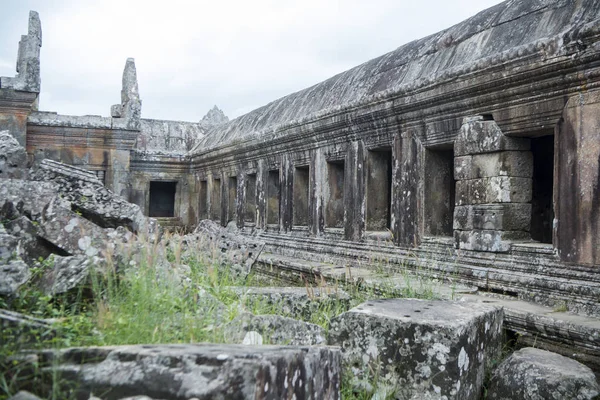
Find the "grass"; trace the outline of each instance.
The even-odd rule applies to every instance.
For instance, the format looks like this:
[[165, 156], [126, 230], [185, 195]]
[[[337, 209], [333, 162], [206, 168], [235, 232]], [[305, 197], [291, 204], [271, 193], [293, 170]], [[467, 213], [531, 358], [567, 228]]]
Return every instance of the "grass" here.
[[[261, 280], [252, 275], [242, 276], [229, 264], [224, 265], [219, 257], [219, 249], [212, 247], [209, 242], [198, 242], [186, 247], [178, 235], [165, 235], [160, 241], [138, 238], [106, 254], [107, 263], [91, 270], [89, 284], [76, 292], [58, 296], [43, 295], [33, 284], [24, 289], [9, 303], [0, 301], [0, 306], [41, 318], [54, 318], [56, 335], [47, 338], [42, 332], [32, 332], [37, 340], [27, 343], [17, 340], [18, 331], [3, 328], [0, 337], [0, 400], [6, 399], [23, 387], [26, 379], [35, 386], [47, 388], [41, 395], [51, 400], [68, 398], [56, 382], [42, 385], [35, 373], [10, 358], [25, 348], [62, 348], [75, 346], [172, 343], [225, 342], [223, 326], [243, 312], [289, 316], [322, 326], [327, 330], [332, 318], [369, 299], [404, 296], [434, 298], [432, 283], [407, 281], [403, 292], [383, 280], [379, 285], [366, 286], [351, 279], [345, 284], [330, 284], [322, 278], [314, 285], [305, 284], [307, 295], [315, 300], [320, 300], [316, 293], [336, 293], [342, 285], [351, 297], [350, 302], [332, 301], [318, 301], [307, 315], [290, 315], [284, 304], [246, 295], [233, 287], [261, 286]], [[344, 399], [371, 398], [376, 385], [357, 392], [349, 382], [346, 372], [342, 389]], [[34, 281], [53, 265], [50, 258], [34, 270]], [[376, 370], [372, 376], [377, 381]], [[210, 301], [211, 297], [220, 301]]]

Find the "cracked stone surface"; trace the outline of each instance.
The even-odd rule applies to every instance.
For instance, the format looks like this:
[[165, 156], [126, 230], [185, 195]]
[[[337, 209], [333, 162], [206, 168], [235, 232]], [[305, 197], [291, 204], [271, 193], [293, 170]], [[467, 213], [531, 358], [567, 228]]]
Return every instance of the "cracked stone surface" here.
[[102, 393], [102, 400], [115, 400], [133, 396], [147, 396], [152, 398], [169, 400], [200, 399], [279, 399], [286, 398], [307, 399], [339, 399], [341, 361], [339, 349], [330, 347], [256, 346], [199, 344], [195, 345], [143, 345], [77, 348], [36, 352], [35, 358], [41, 365], [42, 373], [50, 373], [53, 366], [61, 378], [74, 384], [78, 397], [87, 399], [90, 394]]
[[502, 309], [488, 304], [472, 302], [433, 301], [410, 299], [389, 299], [368, 301], [333, 319], [330, 328], [328, 341], [330, 345], [341, 345], [344, 363], [353, 370], [357, 377], [355, 386], [369, 385], [366, 370], [378, 373], [380, 385], [395, 387], [401, 398], [418, 398], [479, 399], [482, 391], [486, 362], [497, 355], [501, 347], [503, 314]]
[[499, 365], [494, 372], [489, 385], [487, 398], [493, 400], [510, 400], [514, 399], [533, 400], [553, 400], [568, 399], [587, 400], [595, 398], [600, 392], [600, 387], [593, 372], [586, 366], [576, 361], [558, 354], [536, 348], [524, 348], [513, 353]]

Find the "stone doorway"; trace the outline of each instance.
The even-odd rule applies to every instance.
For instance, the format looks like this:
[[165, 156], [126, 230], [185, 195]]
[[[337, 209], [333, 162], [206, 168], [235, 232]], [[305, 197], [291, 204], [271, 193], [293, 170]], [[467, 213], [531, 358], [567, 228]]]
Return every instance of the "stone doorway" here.
[[390, 229], [391, 211], [391, 195], [392, 173], [392, 153], [391, 148], [385, 148], [380, 150], [368, 152], [367, 165], [367, 176], [366, 227], [367, 231], [384, 231]]
[[279, 170], [272, 170], [268, 172], [267, 191], [267, 224], [272, 225], [279, 224], [280, 202], [280, 183]]
[[344, 224], [344, 161], [327, 162], [327, 190], [325, 214], [325, 226], [329, 228], [343, 228]]
[[151, 181], [150, 184], [149, 217], [157, 217], [161, 218], [174, 217], [175, 211], [175, 198], [177, 182]]
[[296, 167], [294, 172], [293, 191], [293, 226], [308, 226], [309, 218], [309, 193], [310, 171], [310, 167], [306, 166], [304, 167]]
[[424, 199], [425, 213], [425, 219], [424, 232], [426, 236], [453, 236], [453, 218], [455, 202], [454, 159], [454, 152], [452, 147], [445, 149], [427, 149], [425, 156], [425, 195]]
[[531, 151], [533, 155], [532, 208], [531, 223], [531, 239], [544, 243], [552, 244], [554, 211], [553, 207], [554, 173], [554, 135], [548, 135], [531, 139]]

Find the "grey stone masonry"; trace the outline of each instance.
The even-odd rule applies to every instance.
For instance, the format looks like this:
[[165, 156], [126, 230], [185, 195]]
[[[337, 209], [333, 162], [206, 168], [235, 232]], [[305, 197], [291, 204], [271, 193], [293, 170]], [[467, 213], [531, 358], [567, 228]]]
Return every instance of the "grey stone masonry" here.
[[140, 130], [140, 123], [142, 102], [140, 98], [137, 77], [135, 62], [134, 58], [128, 58], [123, 72], [121, 96], [121, 104], [111, 106], [111, 117], [115, 118], [114, 124], [117, 128], [133, 130]]
[[368, 301], [335, 318], [330, 325], [329, 344], [341, 345], [344, 363], [354, 371], [358, 378], [355, 384], [360, 385], [369, 380], [366, 370], [379, 377], [378, 386], [391, 386], [398, 398], [414, 398], [479, 399], [482, 391], [486, 363], [498, 354], [502, 341], [503, 312], [501, 308], [478, 302], [456, 302], [407, 299], [389, 299]]
[[0, 88], [39, 93], [41, 85], [40, 68], [40, 49], [42, 45], [42, 32], [40, 19], [38, 13], [30, 10], [29, 17], [28, 34], [22, 36], [19, 43], [16, 68], [17, 74], [15, 77], [0, 77]]
[[454, 220], [453, 226], [456, 247], [465, 250], [496, 252], [509, 252], [512, 240], [530, 239], [533, 163], [533, 158], [530, 148], [530, 140], [525, 138], [513, 138], [504, 135], [495, 121], [481, 116], [465, 118], [454, 144], [454, 178], [456, 178]]
[[497, 367], [490, 381], [487, 398], [491, 400], [506, 400], [519, 399], [528, 400], [547, 399], [551, 400], [572, 399], [585, 400], [594, 399], [600, 392], [600, 387], [592, 370], [586, 366], [576, 361], [558, 354], [543, 350], [532, 348], [524, 348], [512, 354]]
[[259, 346], [202, 344], [189, 345], [149, 345], [77, 348], [41, 351], [29, 356], [28, 359], [36, 358], [40, 365], [42, 374], [58, 374], [63, 382], [72, 382], [77, 398], [88, 398], [92, 394], [102, 393], [103, 400], [115, 400], [131, 396], [148, 396], [152, 398], [168, 400], [201, 399], [257, 399], [274, 400], [294, 398], [298, 400], [339, 399], [341, 364], [339, 349], [328, 347]]

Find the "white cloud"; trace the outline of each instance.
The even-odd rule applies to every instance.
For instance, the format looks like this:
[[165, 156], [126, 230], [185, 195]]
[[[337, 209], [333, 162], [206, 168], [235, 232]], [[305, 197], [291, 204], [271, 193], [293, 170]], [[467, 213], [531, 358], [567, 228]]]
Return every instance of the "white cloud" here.
[[309, 0], [197, 1], [171, 0], [167, 2], [143, 0], [65, 1], [59, 2], [6, 0], [10, 18], [23, 20], [6, 28], [0, 22], [0, 75], [14, 75], [15, 45], [6, 47], [6, 36], [17, 40], [26, 30], [27, 14], [23, 7], [38, 9], [42, 21], [44, 37], [42, 52], [42, 86], [41, 108], [68, 114], [107, 114], [110, 105], [119, 102], [122, 69], [127, 57], [135, 57], [145, 117], [154, 118], [197, 120], [215, 103], [232, 118], [289, 93], [299, 90], [391, 50], [407, 42], [448, 27], [500, 1], [496, 0], [431, 0], [427, 3], [402, 0]]

